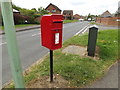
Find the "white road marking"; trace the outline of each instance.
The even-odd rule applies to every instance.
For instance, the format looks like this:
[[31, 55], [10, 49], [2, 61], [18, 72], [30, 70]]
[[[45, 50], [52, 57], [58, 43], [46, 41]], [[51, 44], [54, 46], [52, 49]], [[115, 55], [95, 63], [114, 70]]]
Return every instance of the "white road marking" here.
[[84, 31], [84, 29], [88, 27], [89, 25], [90, 24], [87, 25], [74, 35], [75, 36]]
[[42, 34], [40, 33], [36, 33], [38, 34], [34, 34], [31, 36], [36, 36]]
[[90, 28], [88, 27], [81, 33], [83, 34]]
[[0, 43], [0, 47], [1, 46], [5, 44], [7, 44], [7, 42], [3, 42], [5, 43]]

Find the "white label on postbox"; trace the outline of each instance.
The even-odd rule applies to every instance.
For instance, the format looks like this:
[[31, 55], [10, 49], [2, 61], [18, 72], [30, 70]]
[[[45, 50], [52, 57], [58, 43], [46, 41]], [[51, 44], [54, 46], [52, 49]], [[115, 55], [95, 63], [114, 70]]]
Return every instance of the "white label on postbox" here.
[[59, 33], [55, 33], [55, 44], [59, 44]]

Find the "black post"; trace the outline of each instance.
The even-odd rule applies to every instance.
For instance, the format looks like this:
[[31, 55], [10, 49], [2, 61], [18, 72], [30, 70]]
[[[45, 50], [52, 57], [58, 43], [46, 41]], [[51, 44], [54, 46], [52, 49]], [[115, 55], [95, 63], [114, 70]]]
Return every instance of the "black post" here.
[[53, 52], [54, 51], [50, 50], [50, 82], [53, 82]]
[[97, 35], [98, 31], [98, 27], [95, 25], [94, 25], [90, 27], [89, 30], [88, 43], [87, 52], [88, 50], [88, 56], [90, 56], [94, 57], [95, 53], [96, 45]]

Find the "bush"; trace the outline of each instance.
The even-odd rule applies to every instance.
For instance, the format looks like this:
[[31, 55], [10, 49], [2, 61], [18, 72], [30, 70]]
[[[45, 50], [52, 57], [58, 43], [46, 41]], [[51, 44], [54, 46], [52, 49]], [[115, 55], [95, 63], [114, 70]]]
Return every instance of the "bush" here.
[[14, 23], [17, 24], [23, 24], [25, 20], [23, 16], [19, 14], [14, 14]]

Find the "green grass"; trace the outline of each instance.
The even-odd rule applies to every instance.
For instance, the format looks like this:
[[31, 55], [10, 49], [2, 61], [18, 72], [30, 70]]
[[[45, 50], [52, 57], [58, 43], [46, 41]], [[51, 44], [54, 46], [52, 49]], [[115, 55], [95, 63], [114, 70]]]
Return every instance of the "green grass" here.
[[90, 22], [90, 24], [95, 25], [93, 24], [97, 25], [101, 25], [95, 22]]
[[20, 25], [15, 25], [15, 28], [19, 28], [24, 27], [36, 25], [37, 24], [22, 24]]
[[[77, 55], [71, 54], [66, 54], [61, 52], [62, 50], [62, 49], [70, 45], [74, 45], [87, 46], [88, 36], [87, 34], [80, 36], [82, 35], [75, 36], [64, 42], [63, 47], [63, 48], [58, 50], [54, 51], [54, 74], [59, 74], [65, 79], [70, 82], [70, 86], [75, 87], [83, 87], [89, 84], [103, 76], [106, 71], [107, 68], [117, 61], [118, 57], [118, 30], [107, 30], [103, 31], [99, 31], [98, 36], [97, 45], [100, 49], [99, 54], [100, 60], [94, 60], [90, 58], [85, 57], [81, 57]], [[31, 70], [25, 77], [26, 84], [32, 80], [38, 77], [43, 76], [48, 76], [49, 74], [49, 54], [42, 63], [32, 67]], [[14, 85], [10, 86], [13, 87], [13, 86]]]
[[80, 21], [78, 20], [64, 20], [63, 23], [70, 23]]
[[[15, 25], [15, 28], [20, 28], [30, 26], [37, 25], [35, 24], [21, 24], [19, 25]], [[0, 30], [4, 30], [4, 27], [2, 26], [0, 26]]]

